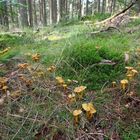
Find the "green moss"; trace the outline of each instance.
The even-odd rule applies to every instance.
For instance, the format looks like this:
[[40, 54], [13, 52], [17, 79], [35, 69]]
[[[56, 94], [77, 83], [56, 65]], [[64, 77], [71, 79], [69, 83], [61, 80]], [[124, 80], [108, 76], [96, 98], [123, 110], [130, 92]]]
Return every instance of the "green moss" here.
[[[123, 44], [127, 44], [127, 42], [123, 41], [123, 38], [119, 43], [117, 42], [118, 38], [118, 35], [117, 38], [114, 34], [114, 37], [110, 38], [104, 36], [103, 38], [97, 37], [96, 39], [90, 38], [87, 39], [83, 37], [76, 38], [76, 41], [74, 38], [70, 47], [65, 49], [64, 52], [64, 65], [62, 65], [61, 73], [65, 76], [68, 77], [77, 79], [81, 81], [85, 84], [90, 88], [95, 89], [101, 87], [105, 82], [113, 80], [119, 76], [121, 75], [124, 70], [124, 47], [122, 50], [118, 51]], [[99, 63], [105, 60], [109, 60], [114, 63], [116, 64], [114, 65], [101, 64]], [[119, 46], [120, 42], [121, 46]]]

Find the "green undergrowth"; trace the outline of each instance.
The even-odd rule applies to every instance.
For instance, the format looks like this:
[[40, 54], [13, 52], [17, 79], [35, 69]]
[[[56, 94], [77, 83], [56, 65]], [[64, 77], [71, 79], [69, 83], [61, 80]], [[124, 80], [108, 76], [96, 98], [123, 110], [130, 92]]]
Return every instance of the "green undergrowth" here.
[[[108, 34], [93, 38], [92, 37], [88, 38], [84, 36], [79, 37], [71, 39], [71, 45], [64, 50], [63, 54], [64, 54], [61, 66], [60, 67], [60, 73], [64, 76], [77, 79], [82, 83], [87, 85], [89, 88], [94, 89], [100, 88], [105, 82], [110, 82], [108, 81], [114, 80], [123, 73], [124, 69], [124, 52], [128, 50], [129, 42], [125, 36], [121, 35], [116, 35], [114, 34], [106, 36]], [[111, 62], [111, 65], [104, 63], [106, 60]]]
[[[20, 79], [13, 78], [10, 85], [13, 90], [11, 93], [15, 92], [16, 88], [22, 90], [21, 96], [17, 99], [11, 100], [7, 99], [2, 110], [3, 113], [0, 122], [3, 125], [4, 139], [21, 139], [24, 137], [25, 140], [35, 139], [35, 135], [44, 135], [41, 137], [53, 138], [59, 131], [61, 135], [66, 135], [66, 139], [75, 139], [75, 134], [76, 130], [73, 125], [73, 117], [71, 112], [75, 109], [81, 108], [81, 104], [84, 102], [93, 102], [97, 111], [97, 116], [94, 117], [101, 128], [106, 131], [119, 133], [122, 140], [134, 140], [139, 138], [139, 125], [137, 121], [127, 125], [123, 123], [122, 117], [118, 112], [118, 106], [122, 103], [121, 107], [122, 111], [126, 110], [125, 114], [128, 118], [131, 114], [129, 114], [130, 109], [125, 109], [125, 103], [123, 103], [116, 97], [124, 97], [122, 91], [118, 90], [114, 90], [113, 92], [105, 91], [109, 86], [105, 85], [111, 85], [111, 81], [120, 81], [124, 76], [125, 66], [132, 66], [136, 64], [137, 57], [132, 55], [131, 54], [132, 59], [129, 63], [125, 64], [124, 59], [124, 52], [134, 53], [135, 49], [139, 47], [139, 30], [133, 34], [114, 32], [101, 33], [94, 36], [89, 36], [86, 34], [88, 30], [85, 26], [76, 24], [78, 25], [73, 25], [65, 26], [60, 28], [56, 27], [44, 28], [40, 32], [35, 34], [31, 31], [27, 31], [27, 35], [20, 37], [21, 36], [1, 35], [0, 38], [1, 51], [7, 47], [11, 47], [8, 52], [0, 55], [0, 63], [6, 63], [15, 56], [22, 60], [20, 63], [28, 62], [30, 66], [34, 64], [37, 69], [41, 69], [42, 63], [44, 72], [46, 72], [46, 68], [52, 65], [56, 65], [56, 71], [55, 76], [62, 76], [65, 80], [70, 79], [79, 81], [78, 84], [74, 83], [68, 93], [66, 93], [59, 87], [57, 88], [55, 81], [51, 81], [55, 77], [51, 75], [47, 75], [41, 79], [42, 78], [37, 78], [31, 87], [24, 85]], [[78, 101], [72, 105], [63, 104], [67, 102], [67, 94], [71, 93], [75, 87], [76, 87], [81, 85], [88, 86], [83, 101]], [[39, 53], [41, 56], [40, 62], [36, 64], [32, 62], [31, 54]], [[9, 74], [14, 71], [19, 62], [15, 62], [16, 66], [8, 69]], [[89, 124], [84, 128], [91, 126], [91, 131], [95, 123], [91, 125], [84, 120], [81, 120], [82, 123]], [[32, 75], [25, 71], [25, 73], [21, 73], [21, 75], [25, 75], [28, 79]], [[5, 71], [0, 69], [0, 75], [5, 76]], [[112, 133], [110, 133], [106, 139], [112, 138]], [[138, 85], [138, 93], [140, 90], [140, 85]], [[81, 123], [78, 129], [83, 127]], [[107, 61], [111, 62], [108, 64], [104, 63]], [[19, 109], [24, 109], [23, 112]], [[132, 23], [130, 24], [134, 25], [136, 24]], [[17, 113], [20, 116], [16, 116]], [[94, 93], [92, 89], [94, 89]]]

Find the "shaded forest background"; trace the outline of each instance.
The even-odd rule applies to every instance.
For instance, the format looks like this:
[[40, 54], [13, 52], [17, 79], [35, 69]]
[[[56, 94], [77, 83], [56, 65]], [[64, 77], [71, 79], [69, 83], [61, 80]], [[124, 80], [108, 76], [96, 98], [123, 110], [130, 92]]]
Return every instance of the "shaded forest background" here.
[[[6, 27], [6, 29], [12, 28], [31, 27], [42, 27], [47, 25], [56, 24], [57, 24], [61, 22], [66, 22], [81, 19], [79, 20], [88, 19], [88, 16], [96, 14], [100, 14], [105, 13], [110, 15], [117, 12], [122, 9], [126, 8], [133, 0], [0, 0], [0, 24], [1, 28]], [[138, 0], [137, 3], [133, 8], [133, 13], [139, 13], [140, 11], [140, 3]]]

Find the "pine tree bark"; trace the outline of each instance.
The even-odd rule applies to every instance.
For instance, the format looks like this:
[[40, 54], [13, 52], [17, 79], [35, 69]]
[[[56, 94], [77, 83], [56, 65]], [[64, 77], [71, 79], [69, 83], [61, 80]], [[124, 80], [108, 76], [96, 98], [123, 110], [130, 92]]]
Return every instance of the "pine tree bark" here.
[[26, 0], [19, 0], [21, 6], [20, 7], [20, 16], [21, 26], [23, 27], [27, 27], [29, 25], [28, 22], [27, 8], [27, 4]]
[[102, 3], [102, 13], [106, 13], [106, 0], [103, 0]]
[[101, 11], [101, 2], [102, 1], [98, 0], [98, 13], [102, 12]]
[[8, 13], [7, 1], [2, 1], [2, 8], [3, 6], [2, 11], [3, 15], [2, 13], [3, 17], [3, 25], [4, 25], [8, 28], [9, 28], [9, 24]]
[[28, 0], [28, 5], [29, 17], [29, 26], [32, 27], [33, 27], [33, 12], [32, 3], [33, 5], [32, 0]]
[[78, 17], [80, 20], [81, 16], [81, 14], [82, 10], [81, 12], [82, 8], [81, 0], [78, 0], [77, 11], [78, 9]]
[[12, 0], [10, 0], [9, 3], [9, 8], [10, 14], [11, 22], [14, 23], [14, 12], [12, 2]]
[[33, 17], [34, 21], [34, 25], [38, 26], [37, 25], [38, 23], [37, 22], [37, 15], [36, 10], [37, 12], [36, 5], [36, 0], [34, 0], [33, 3], [33, 11], [34, 19]]
[[57, 1], [55, 0], [51, 0], [49, 1], [50, 11], [50, 24], [56, 23], [57, 21]]
[[46, 0], [42, 0], [43, 10], [43, 25], [46, 26], [47, 24], [47, 19], [46, 6]]
[[89, 9], [89, 0], [86, 0], [86, 15], [88, 15]]

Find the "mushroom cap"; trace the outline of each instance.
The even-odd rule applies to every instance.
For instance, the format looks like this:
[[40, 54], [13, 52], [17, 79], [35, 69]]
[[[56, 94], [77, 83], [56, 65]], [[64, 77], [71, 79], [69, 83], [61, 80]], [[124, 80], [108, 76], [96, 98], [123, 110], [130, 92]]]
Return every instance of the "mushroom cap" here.
[[116, 84], [116, 82], [114, 81], [111, 83]]
[[56, 67], [52, 65], [51, 68], [55, 70], [56, 68]]
[[8, 86], [2, 86], [4, 87], [1, 89], [6, 90], [8, 89]]
[[55, 66], [50, 66], [48, 69], [47, 67], [47, 71], [53, 72], [57, 69], [56, 68]]
[[40, 59], [40, 55], [37, 53], [35, 54], [33, 54], [32, 57], [33, 60], [39, 60]]
[[85, 111], [90, 111], [90, 107], [88, 103], [84, 103], [83, 102], [82, 107]]
[[93, 107], [92, 109], [91, 107], [90, 113], [92, 114], [96, 113], [96, 109]]
[[133, 77], [133, 75], [131, 74], [127, 74], [127, 77]]
[[76, 87], [74, 90], [75, 93], [79, 93], [83, 92], [86, 88], [86, 86], [78, 86], [80, 87]]
[[57, 78], [56, 76], [56, 80], [59, 82], [57, 83], [63, 84], [64, 82], [63, 78], [58, 76]]
[[133, 67], [128, 66], [126, 67], [125, 68], [125, 69], [130, 70], [134, 69], [133, 68]]
[[138, 71], [134, 69], [131, 71], [135, 74], [138, 74]]
[[67, 88], [67, 84], [65, 84], [61, 85], [65, 88]]
[[80, 109], [78, 110], [74, 110], [73, 112], [73, 116], [77, 116], [81, 114], [82, 112]]
[[51, 71], [52, 70], [50, 66], [48, 69], [47, 67], [47, 71]]
[[84, 103], [83, 102], [82, 107], [85, 111], [90, 111], [90, 113], [95, 113], [96, 111], [92, 103]]
[[18, 64], [18, 67], [23, 69], [27, 67], [28, 65], [28, 63], [24, 63], [22, 64]]
[[128, 84], [128, 80], [126, 79], [124, 79], [120, 81], [122, 85], [123, 84]]
[[9, 78], [4, 77], [0, 77], [0, 83], [5, 84], [7, 83], [8, 79]]
[[74, 98], [75, 96], [75, 94], [70, 94], [69, 93], [68, 98]]

